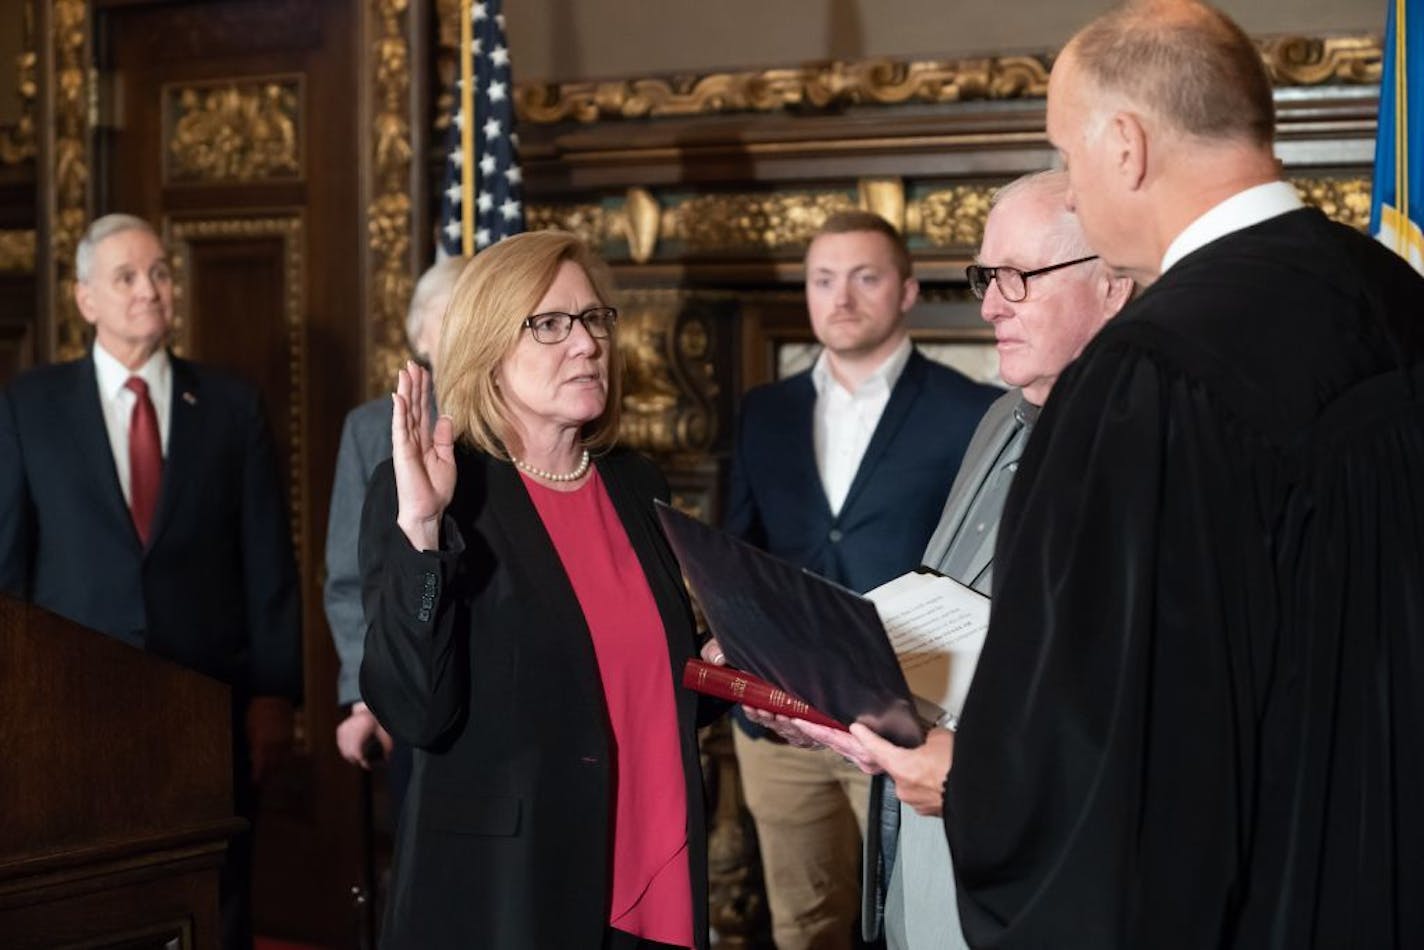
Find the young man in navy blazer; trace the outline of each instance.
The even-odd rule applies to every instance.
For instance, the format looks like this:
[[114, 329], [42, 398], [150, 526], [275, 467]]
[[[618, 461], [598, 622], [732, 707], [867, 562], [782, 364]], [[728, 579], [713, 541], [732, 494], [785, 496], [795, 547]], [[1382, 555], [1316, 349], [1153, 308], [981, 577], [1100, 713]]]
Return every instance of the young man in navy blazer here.
[[[750, 391], [743, 400], [735, 447], [726, 525], [728, 531], [778, 556], [861, 593], [917, 566], [978, 421], [1001, 391], [974, 382], [925, 358], [911, 345], [905, 316], [917, 300], [918, 288], [903, 239], [885, 219], [863, 211], [833, 215], [813, 239], [806, 255], [806, 294], [811, 326], [824, 349], [811, 371]], [[776, 943], [780, 950], [851, 947], [858, 904], [859, 832], [864, 833], [869, 778], [830, 751], [793, 748], [740, 719], [735, 739], [748, 806], [756, 823]]]
[[[246, 384], [168, 353], [164, 346], [173, 318], [173, 276], [159, 235], [141, 218], [114, 214], [93, 221], [77, 248], [75, 297], [81, 315], [95, 330], [94, 346], [83, 358], [27, 371], [0, 398], [0, 589], [104, 633], [228, 683], [232, 688], [234, 798], [238, 815], [254, 817], [256, 785], [280, 763], [292, 744], [294, 703], [301, 694], [300, 605], [292, 541], [271, 439], [257, 393]], [[251, 831], [231, 841], [222, 871], [221, 892], [225, 949], [251, 947], [249, 886]]]

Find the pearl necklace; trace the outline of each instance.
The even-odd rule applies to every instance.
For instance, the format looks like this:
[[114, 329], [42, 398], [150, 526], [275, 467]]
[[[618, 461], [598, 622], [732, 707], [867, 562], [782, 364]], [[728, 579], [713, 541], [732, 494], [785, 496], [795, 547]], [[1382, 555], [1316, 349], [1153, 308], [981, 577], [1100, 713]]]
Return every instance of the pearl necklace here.
[[589, 452], [585, 449], [578, 465], [573, 471], [563, 474], [557, 474], [532, 466], [517, 458], [511, 456], [511, 460], [516, 467], [525, 473], [534, 477], [554, 482], [573, 482], [583, 477], [589, 469], [591, 458]]

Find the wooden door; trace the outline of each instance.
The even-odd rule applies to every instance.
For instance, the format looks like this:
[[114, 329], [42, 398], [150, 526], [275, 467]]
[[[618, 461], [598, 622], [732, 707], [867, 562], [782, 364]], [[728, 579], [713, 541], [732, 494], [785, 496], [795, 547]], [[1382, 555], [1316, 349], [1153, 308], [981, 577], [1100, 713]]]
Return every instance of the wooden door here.
[[334, 745], [336, 660], [322, 612], [321, 569], [331, 477], [343, 415], [362, 393], [361, 220], [359, 215], [356, 70], [359, 5], [346, 0], [223, 0], [179, 3], [100, 0], [93, 8], [94, 54], [100, 73], [102, 126], [94, 133], [94, 212], [126, 211], [140, 215], [162, 227], [177, 268], [179, 321], [175, 342], [179, 352], [252, 381], [263, 394], [289, 494], [303, 596], [305, 695], [297, 758], [264, 792], [257, 839], [255, 909], [258, 932], [336, 947], [356, 945], [360, 916], [351, 889], [362, 881], [360, 776], [337, 756]]

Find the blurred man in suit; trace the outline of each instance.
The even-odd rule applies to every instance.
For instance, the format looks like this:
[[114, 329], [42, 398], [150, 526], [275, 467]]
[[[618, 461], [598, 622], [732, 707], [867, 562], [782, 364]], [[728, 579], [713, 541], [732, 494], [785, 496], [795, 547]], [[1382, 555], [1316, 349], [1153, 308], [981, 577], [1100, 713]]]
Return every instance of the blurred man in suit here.
[[[324, 589], [325, 609], [334, 644], [341, 661], [337, 695], [338, 703], [349, 710], [336, 730], [337, 747], [345, 760], [368, 771], [380, 757], [389, 760], [388, 780], [393, 814], [398, 816], [409, 771], [409, 749], [396, 749], [391, 738], [360, 698], [359, 675], [367, 626], [362, 605], [357, 550], [360, 517], [369, 478], [377, 465], [391, 456], [391, 395], [385, 394], [358, 406], [347, 415], [343, 428], [331, 498], [326, 545], [327, 576]], [[407, 313], [406, 332], [411, 351], [433, 371], [443, 317], [455, 282], [469, 258], [452, 257], [431, 266], [417, 281]]]
[[[749, 392], [743, 402], [735, 446], [726, 528], [736, 536], [856, 591], [865, 591], [917, 565], [978, 420], [999, 394], [925, 358], [911, 344], [905, 316], [919, 295], [904, 240], [888, 222], [872, 213], [855, 212], [833, 215], [813, 239], [806, 255], [806, 296], [812, 329], [824, 348], [812, 370]], [[739, 718], [734, 736], [747, 802], [757, 827], [775, 940], [781, 949], [850, 947], [858, 908], [860, 834], [864, 834], [869, 778], [831, 752], [795, 748]]]
[[[168, 353], [164, 345], [173, 317], [173, 278], [161, 240], [143, 219], [115, 214], [93, 221], [77, 248], [75, 298], [81, 315], [94, 329], [94, 346], [84, 358], [23, 373], [0, 399], [0, 588], [77, 622], [231, 684], [233, 701], [234, 803], [240, 816], [254, 817], [256, 786], [286, 757], [292, 739], [293, 707], [301, 695], [300, 610], [292, 542], [273, 447], [256, 390], [244, 383]], [[233, 839], [222, 872], [224, 941], [228, 948], [250, 947], [250, 830]]]

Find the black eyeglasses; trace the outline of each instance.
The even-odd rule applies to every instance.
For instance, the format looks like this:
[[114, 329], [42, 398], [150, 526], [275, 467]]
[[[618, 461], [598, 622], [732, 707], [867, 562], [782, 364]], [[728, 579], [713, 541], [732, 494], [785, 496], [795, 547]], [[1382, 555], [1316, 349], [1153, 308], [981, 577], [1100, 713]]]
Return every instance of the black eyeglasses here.
[[536, 341], [543, 344], [557, 344], [568, 338], [575, 320], [582, 324], [591, 337], [598, 339], [608, 338], [616, 325], [618, 314], [614, 307], [594, 307], [577, 314], [550, 312], [533, 315], [526, 318], [521, 325], [529, 330]]
[[1004, 266], [999, 267], [971, 265], [965, 269], [971, 290], [977, 299], [984, 299], [991, 281], [997, 281], [1000, 293], [1009, 302], [1021, 302], [1027, 297], [1027, 279], [1095, 259], [1098, 255], [1089, 256], [1050, 265], [1029, 271], [1022, 271], [1014, 267]]

